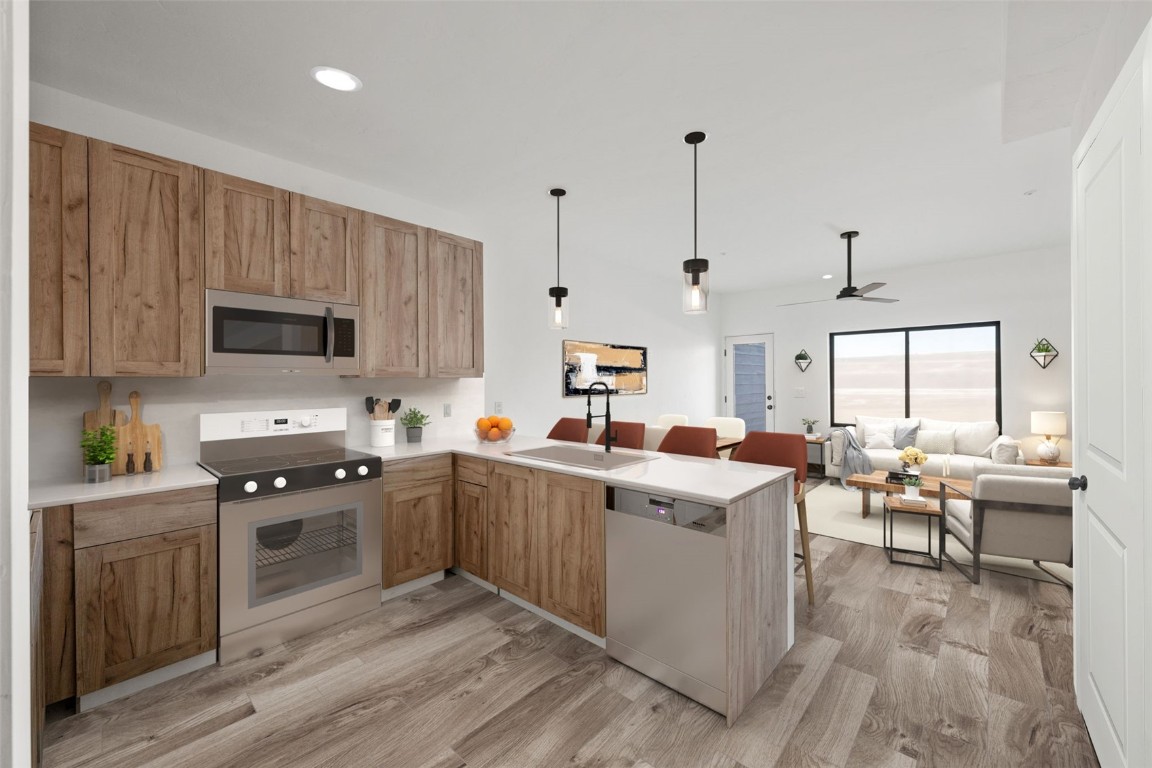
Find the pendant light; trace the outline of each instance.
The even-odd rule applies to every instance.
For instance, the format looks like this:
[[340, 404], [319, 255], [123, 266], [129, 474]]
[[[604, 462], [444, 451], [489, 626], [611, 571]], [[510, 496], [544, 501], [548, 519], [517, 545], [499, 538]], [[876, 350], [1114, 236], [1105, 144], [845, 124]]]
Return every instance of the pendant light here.
[[685, 135], [684, 141], [693, 146], [693, 229], [694, 233], [693, 258], [683, 262], [684, 281], [683, 292], [683, 311], [687, 314], [706, 314], [709, 288], [708, 274], [709, 260], [698, 258], [697, 250], [697, 146], [707, 138], [704, 132], [696, 131]]
[[548, 294], [552, 301], [550, 302], [548, 328], [553, 329], [565, 329], [568, 325], [568, 316], [567, 307], [564, 303], [564, 299], [568, 296], [568, 289], [560, 285], [560, 198], [566, 194], [566, 190], [559, 188], [553, 188], [549, 193], [556, 198], [557, 211], [556, 240], [557, 278], [556, 286], [549, 288]]

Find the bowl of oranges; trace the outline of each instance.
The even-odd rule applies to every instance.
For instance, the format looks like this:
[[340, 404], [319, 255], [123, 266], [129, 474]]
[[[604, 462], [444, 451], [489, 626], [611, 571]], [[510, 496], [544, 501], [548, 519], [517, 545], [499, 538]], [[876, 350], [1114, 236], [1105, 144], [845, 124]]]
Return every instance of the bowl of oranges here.
[[506, 416], [493, 415], [479, 418], [476, 423], [476, 434], [480, 443], [487, 443], [500, 444], [509, 442], [515, 431], [512, 420]]

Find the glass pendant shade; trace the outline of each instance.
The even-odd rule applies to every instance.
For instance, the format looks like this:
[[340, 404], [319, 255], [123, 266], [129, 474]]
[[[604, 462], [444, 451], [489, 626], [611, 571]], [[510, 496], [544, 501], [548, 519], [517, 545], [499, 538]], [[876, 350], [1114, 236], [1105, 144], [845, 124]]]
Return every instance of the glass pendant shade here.
[[693, 259], [684, 262], [683, 305], [683, 313], [688, 314], [703, 314], [707, 312], [709, 291], [708, 262], [703, 259]]
[[564, 301], [568, 292], [566, 288], [560, 287], [554, 287], [549, 289], [549, 307], [548, 328], [556, 330], [564, 329], [568, 327], [568, 308]]

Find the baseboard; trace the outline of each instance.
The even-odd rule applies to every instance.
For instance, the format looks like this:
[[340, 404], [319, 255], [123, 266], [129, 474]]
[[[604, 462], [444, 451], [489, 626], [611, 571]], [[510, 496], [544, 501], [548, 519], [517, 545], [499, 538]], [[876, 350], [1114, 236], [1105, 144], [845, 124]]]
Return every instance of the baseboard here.
[[582, 628], [520, 598], [506, 591], [498, 591], [499, 596], [526, 610], [542, 617], [571, 633], [601, 648], [606, 648], [606, 639], [595, 635]]
[[77, 698], [77, 712], [82, 713], [109, 702], [125, 697], [200, 669], [214, 665], [217, 661], [217, 651], [213, 650], [194, 657], [154, 670], [82, 696]]
[[381, 603], [404, 595], [443, 580], [445, 577], [445, 571], [438, 571], [433, 573], [390, 588], [382, 589], [380, 599]]

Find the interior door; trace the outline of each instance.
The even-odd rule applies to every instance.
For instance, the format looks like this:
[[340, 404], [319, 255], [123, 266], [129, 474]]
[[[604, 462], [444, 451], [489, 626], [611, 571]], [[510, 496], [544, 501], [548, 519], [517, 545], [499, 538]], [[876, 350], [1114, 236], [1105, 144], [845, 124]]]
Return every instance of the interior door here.
[[1140, 152], [1143, 80], [1139, 67], [1129, 63], [1076, 155], [1074, 182], [1073, 253], [1074, 473], [1088, 478], [1088, 489], [1077, 492], [1074, 510], [1075, 532], [1074, 652], [1077, 697], [1102, 766], [1146, 766], [1148, 762], [1145, 704], [1145, 530], [1144, 513], [1145, 441], [1149, 433], [1149, 415], [1142, 410], [1142, 390], [1147, 388], [1142, 366], [1152, 334], [1145, 333], [1148, 245], [1141, 242], [1147, 217]]
[[725, 364], [726, 374], [725, 415], [744, 419], [747, 431], [774, 431], [775, 401], [773, 387], [773, 337], [771, 333], [751, 336], [725, 337]]

